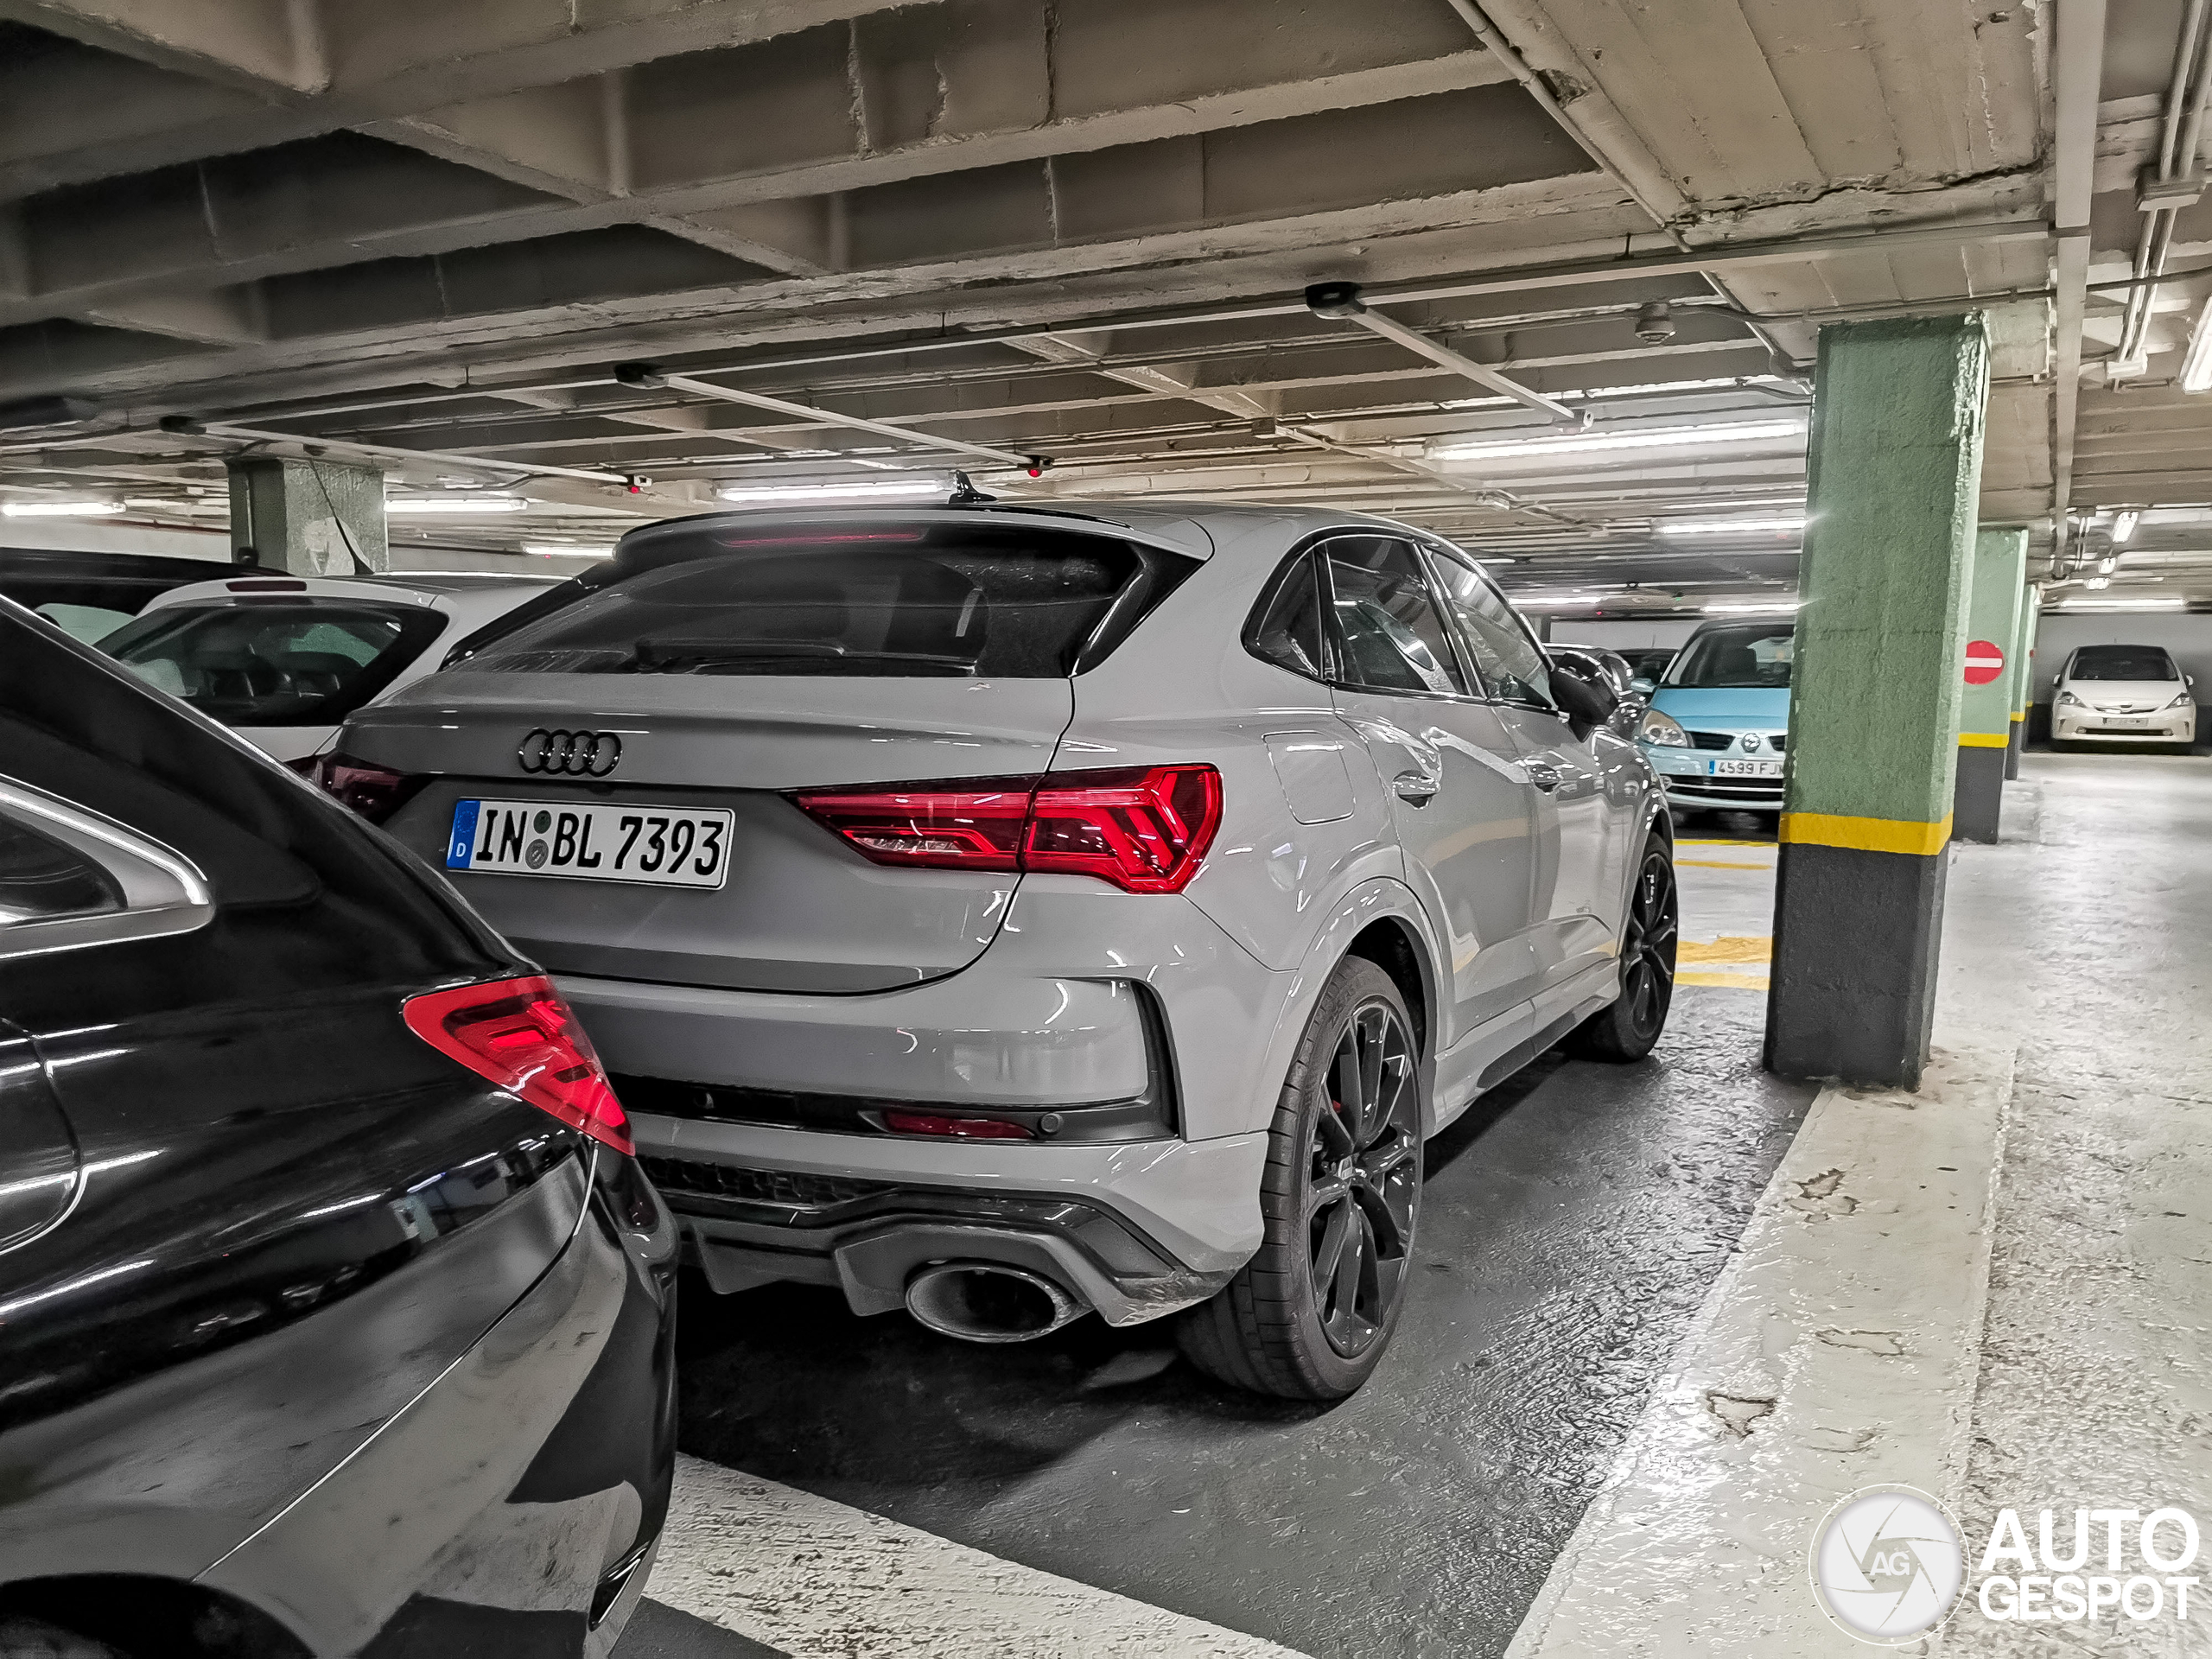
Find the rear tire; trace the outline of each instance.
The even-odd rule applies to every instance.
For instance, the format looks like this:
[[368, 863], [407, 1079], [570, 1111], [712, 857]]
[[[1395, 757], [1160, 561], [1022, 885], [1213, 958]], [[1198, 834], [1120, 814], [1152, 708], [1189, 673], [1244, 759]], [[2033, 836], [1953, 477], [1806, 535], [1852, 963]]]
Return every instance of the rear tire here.
[[126, 1659], [123, 1654], [108, 1644], [84, 1637], [41, 1619], [22, 1615], [0, 1615], [0, 1659]]
[[1269, 1132], [1269, 1149], [1260, 1193], [1265, 1234], [1260, 1249], [1227, 1287], [1179, 1320], [1179, 1342], [1193, 1365], [1218, 1381], [1250, 1391], [1293, 1400], [1326, 1401], [1352, 1394], [1374, 1371], [1391, 1340], [1408, 1287], [1420, 1198], [1424, 1087], [1412, 1020], [1396, 985], [1372, 962], [1347, 957], [1332, 975], [1294, 1054]]
[[1644, 844], [1620, 944], [1622, 988], [1615, 1001], [1577, 1027], [1567, 1040], [1568, 1051], [1579, 1058], [1624, 1064], [1642, 1059], [1652, 1051], [1663, 1030], [1670, 1003], [1675, 972], [1679, 926], [1679, 906], [1669, 843], [1655, 830]]

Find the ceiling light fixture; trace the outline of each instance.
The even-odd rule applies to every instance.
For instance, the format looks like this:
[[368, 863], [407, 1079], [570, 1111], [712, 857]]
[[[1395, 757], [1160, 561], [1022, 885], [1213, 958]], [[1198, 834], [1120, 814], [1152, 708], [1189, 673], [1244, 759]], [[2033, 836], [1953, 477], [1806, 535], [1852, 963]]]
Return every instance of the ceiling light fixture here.
[[417, 516], [521, 512], [531, 504], [518, 497], [479, 496], [443, 499], [397, 499], [387, 500], [384, 506], [388, 516]]
[[2208, 299], [2193, 327], [2178, 372], [2178, 382], [2182, 391], [2190, 393], [2201, 393], [2212, 389], [2212, 299]]
[[605, 557], [611, 556], [614, 550], [613, 544], [580, 544], [543, 543], [524, 543], [521, 550], [525, 554], [543, 556], [573, 556]]
[[1692, 425], [1462, 442], [1432, 443], [1427, 453], [1432, 460], [1479, 461], [1543, 461], [1556, 458], [1603, 458], [1616, 454], [1631, 454], [1653, 450], [1777, 442], [1804, 437], [1808, 427], [1802, 417], [1751, 422]]
[[1802, 601], [1791, 599], [1750, 602], [1710, 602], [1702, 607], [1707, 614], [1745, 614], [1784, 613], [1794, 613], [1801, 607]]
[[1661, 522], [1654, 527], [1662, 534], [1681, 536], [1717, 535], [1802, 531], [1806, 523], [1806, 516], [1801, 513], [1764, 518], [1751, 518], [1731, 520], [1689, 520]]
[[2110, 533], [2114, 543], [2125, 543], [2131, 538], [2140, 521], [2141, 514], [2139, 510], [2127, 507], [2116, 512]]
[[117, 515], [124, 510], [121, 503], [114, 501], [50, 501], [10, 502], [0, 505], [0, 514], [9, 518], [54, 517], [98, 517]]
[[2062, 601], [2056, 608], [2074, 611], [2160, 611], [2185, 609], [2188, 603], [2186, 599], [2177, 596], [2157, 598], [2110, 598], [2093, 599], [2070, 598]]
[[2084, 582], [2084, 587], [2090, 590], [2099, 590], [2109, 587], [2109, 576], [2105, 575], [2099, 575], [2088, 577]]
[[899, 479], [852, 482], [750, 486], [726, 485], [716, 487], [717, 498], [734, 504], [753, 505], [808, 502], [837, 503], [950, 496], [951, 482], [938, 477], [918, 476]]

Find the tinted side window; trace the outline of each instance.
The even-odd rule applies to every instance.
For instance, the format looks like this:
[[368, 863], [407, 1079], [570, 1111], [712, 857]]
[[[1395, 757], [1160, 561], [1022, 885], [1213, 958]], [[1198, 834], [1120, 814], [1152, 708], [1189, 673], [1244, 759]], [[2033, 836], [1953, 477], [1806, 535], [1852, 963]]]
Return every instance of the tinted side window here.
[[1506, 602], [1474, 564], [1455, 550], [1434, 549], [1434, 559], [1446, 607], [1491, 695], [1505, 700], [1551, 705], [1549, 669], [1545, 656]]
[[1462, 696], [1467, 689], [1426, 576], [1410, 545], [1389, 538], [1358, 537], [1332, 541], [1324, 550], [1332, 591], [1332, 613], [1340, 654], [1339, 677], [1346, 683], [1377, 690]]
[[1294, 672], [1314, 679], [1326, 679], [1322, 606], [1314, 556], [1308, 552], [1281, 574], [1248, 628], [1245, 644], [1255, 656]]

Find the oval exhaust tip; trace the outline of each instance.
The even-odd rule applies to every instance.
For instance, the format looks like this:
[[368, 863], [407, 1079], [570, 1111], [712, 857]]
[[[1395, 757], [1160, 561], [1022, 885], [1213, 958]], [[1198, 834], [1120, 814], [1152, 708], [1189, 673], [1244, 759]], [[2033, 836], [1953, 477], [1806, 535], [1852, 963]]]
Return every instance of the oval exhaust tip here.
[[988, 1343], [1022, 1342], [1047, 1335], [1081, 1316], [1085, 1310], [1067, 1291], [1044, 1275], [1019, 1268], [984, 1262], [939, 1262], [916, 1272], [906, 1289], [906, 1307], [918, 1322], [941, 1334], [968, 1341]]

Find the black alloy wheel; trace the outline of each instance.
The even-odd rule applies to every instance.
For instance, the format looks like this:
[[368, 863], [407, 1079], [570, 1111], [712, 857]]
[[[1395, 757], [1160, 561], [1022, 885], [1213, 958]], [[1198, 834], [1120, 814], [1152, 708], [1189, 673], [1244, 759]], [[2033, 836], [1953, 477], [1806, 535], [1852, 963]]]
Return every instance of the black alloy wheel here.
[[1312, 1286], [1325, 1335], [1338, 1354], [1355, 1359], [1373, 1345], [1384, 1330], [1404, 1284], [1417, 1199], [1420, 1135], [1416, 1059], [1411, 1039], [1394, 1005], [1378, 997], [1355, 1008], [1340, 1030], [1326, 1082], [1327, 1109], [1314, 1112], [1308, 1159], [1306, 1233]]
[[1187, 1357], [1208, 1375], [1234, 1386], [1287, 1399], [1331, 1401], [1354, 1392], [1382, 1361], [1406, 1300], [1421, 1199], [1426, 1085], [1412, 1015], [1397, 985], [1372, 961], [1347, 957], [1333, 971], [1300, 1035], [1274, 1115], [1260, 1193], [1264, 1236], [1255, 1255], [1220, 1294], [1182, 1316], [1178, 1335]]
[[1649, 1054], [1662, 1033], [1671, 1004], [1679, 942], [1679, 899], [1669, 844], [1656, 832], [1647, 839], [1629, 904], [1619, 949], [1621, 989], [1618, 1000], [1580, 1027], [1570, 1039], [1571, 1049], [1582, 1057], [1620, 1062], [1635, 1061]]

